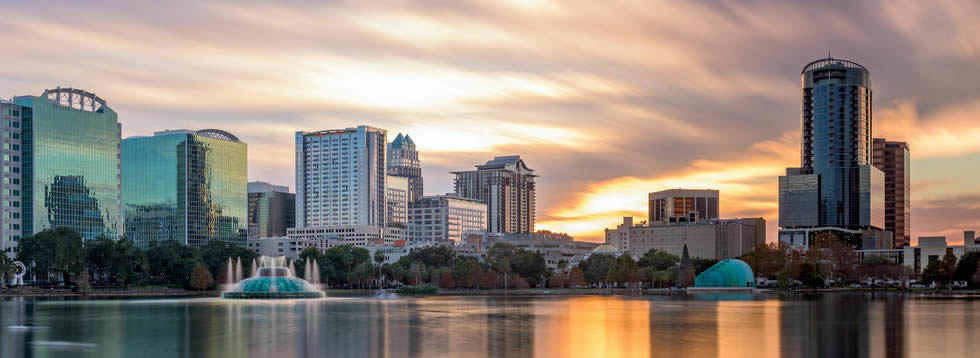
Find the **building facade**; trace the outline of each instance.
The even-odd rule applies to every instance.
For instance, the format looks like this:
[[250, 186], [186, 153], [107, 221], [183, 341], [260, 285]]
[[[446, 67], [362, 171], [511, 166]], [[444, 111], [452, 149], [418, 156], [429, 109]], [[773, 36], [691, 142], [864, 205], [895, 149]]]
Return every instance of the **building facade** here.
[[[16, 106], [7, 105], [8, 111], [4, 125], [4, 153], [10, 153], [10, 160], [5, 160], [5, 169], [13, 174], [16, 139], [20, 139], [20, 188], [18, 193], [12, 175], [8, 184], [5, 177], [4, 204], [12, 206], [19, 200], [21, 222], [20, 236], [25, 237], [50, 228], [65, 227], [77, 230], [86, 241], [102, 237], [117, 238], [124, 233], [121, 205], [120, 143], [121, 127], [116, 114], [102, 98], [84, 90], [68, 88], [47, 89], [39, 96], [16, 96], [13, 101]], [[19, 106], [20, 134], [13, 127], [17, 117], [11, 114]], [[15, 230], [9, 229], [13, 237]]]
[[393, 141], [388, 144], [388, 174], [395, 176], [407, 178], [409, 189], [408, 201], [412, 202], [423, 196], [423, 180], [419, 155], [414, 142], [410, 136], [399, 133]]
[[247, 145], [231, 134], [220, 129], [194, 130], [170, 130], [157, 132], [151, 137], [130, 137], [122, 141], [123, 197], [127, 237], [139, 247], [147, 248], [155, 241], [176, 240], [186, 245], [203, 246], [214, 239], [242, 245], [246, 243], [248, 230], [247, 157]]
[[2, 151], [3, 179], [0, 192], [2, 208], [2, 214], [0, 214], [0, 250], [11, 258], [15, 258], [19, 240], [23, 237], [23, 224], [22, 199], [23, 189], [22, 176], [23, 172], [22, 127], [26, 119], [31, 118], [31, 108], [19, 106], [10, 101], [0, 100], [0, 130], [2, 134], [3, 147]]
[[615, 229], [606, 229], [606, 243], [615, 246], [619, 252], [640, 256], [652, 249], [664, 250], [669, 253], [680, 256], [685, 245], [687, 245], [691, 256], [714, 259], [721, 259], [738, 257], [753, 250], [757, 246], [766, 242], [765, 233], [765, 222], [764, 218], [720, 219], [704, 220], [700, 222], [632, 225], [632, 218], [627, 218]]
[[481, 201], [487, 204], [487, 231], [495, 233], [518, 233], [534, 231], [535, 211], [535, 175], [532, 169], [528, 168], [520, 156], [496, 157], [482, 165], [476, 165], [477, 170], [454, 172], [455, 178], [455, 195]]
[[276, 237], [248, 238], [246, 245], [247, 248], [254, 251], [261, 256], [283, 256], [295, 260], [299, 258], [299, 253], [308, 247], [317, 247], [317, 240], [302, 238], [292, 238], [284, 236], [274, 236]]
[[958, 260], [966, 253], [980, 250], [977, 243], [975, 231], [964, 231], [964, 239], [962, 245], [949, 245], [945, 236], [927, 237], [918, 237], [918, 245], [914, 246], [906, 246], [902, 248], [903, 252], [904, 265], [914, 270], [915, 273], [922, 273], [923, 270], [930, 262], [940, 260], [948, 253], [952, 253]]
[[802, 69], [801, 152], [801, 167], [787, 169], [787, 175], [779, 178], [780, 227], [787, 229], [798, 229], [818, 227], [836, 227], [851, 230], [882, 230], [884, 226], [884, 173], [871, 165], [872, 151], [872, 96], [870, 72], [859, 64], [846, 60], [827, 58], [811, 62]]
[[353, 128], [312, 132], [296, 132], [295, 138], [296, 158], [296, 227], [318, 227], [348, 225], [367, 225], [384, 227], [386, 223], [386, 166], [386, 130], [365, 126]]
[[274, 185], [264, 182], [249, 182], [247, 186], [248, 194], [248, 209], [249, 239], [271, 237], [284, 237], [288, 228], [295, 226], [295, 194], [289, 192], [289, 187]]
[[386, 175], [386, 198], [387, 214], [386, 221], [389, 225], [397, 223], [408, 223], [407, 216], [410, 192], [409, 178], [390, 175]]
[[910, 191], [911, 187], [910, 170], [910, 148], [906, 142], [888, 141], [883, 138], [873, 138], [873, 165], [884, 172], [885, 229], [892, 232], [894, 237], [894, 247], [899, 248], [910, 245], [911, 227], [911, 202]]
[[649, 207], [649, 223], [657, 223], [699, 222], [703, 220], [718, 219], [720, 210], [719, 191], [715, 190], [672, 189], [650, 193], [648, 197]]
[[409, 204], [408, 214], [409, 220], [415, 233], [415, 239], [419, 241], [446, 242], [461, 243], [464, 236], [469, 233], [481, 233], [486, 231], [487, 205], [480, 201], [447, 194], [448, 195], [425, 196]]

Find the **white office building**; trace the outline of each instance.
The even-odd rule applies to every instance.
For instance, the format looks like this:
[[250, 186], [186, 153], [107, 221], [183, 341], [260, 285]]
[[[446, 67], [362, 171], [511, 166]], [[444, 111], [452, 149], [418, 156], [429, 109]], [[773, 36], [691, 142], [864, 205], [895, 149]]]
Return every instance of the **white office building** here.
[[386, 130], [367, 126], [312, 132], [296, 132], [296, 227], [369, 226], [385, 227], [386, 222]]

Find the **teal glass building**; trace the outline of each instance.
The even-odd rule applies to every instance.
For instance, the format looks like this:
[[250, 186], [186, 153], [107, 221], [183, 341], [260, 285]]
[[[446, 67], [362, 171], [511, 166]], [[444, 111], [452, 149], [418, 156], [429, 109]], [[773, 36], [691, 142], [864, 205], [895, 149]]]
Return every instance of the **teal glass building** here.
[[23, 96], [13, 98], [16, 104], [31, 111], [22, 118], [21, 129], [22, 166], [21, 203], [23, 236], [29, 236], [49, 228], [64, 227], [75, 229], [88, 241], [102, 236], [116, 238], [123, 234], [121, 206], [120, 153], [121, 126], [114, 111], [106, 105], [105, 101], [94, 94], [80, 89], [58, 88], [46, 91], [40, 96]]
[[213, 239], [244, 245], [248, 234], [247, 159], [247, 145], [229, 132], [213, 129], [196, 131], [176, 130], [157, 132], [151, 137], [131, 137], [122, 141], [122, 194], [125, 219], [126, 237], [142, 248], [149, 247], [153, 241], [176, 240], [186, 245], [203, 246]]

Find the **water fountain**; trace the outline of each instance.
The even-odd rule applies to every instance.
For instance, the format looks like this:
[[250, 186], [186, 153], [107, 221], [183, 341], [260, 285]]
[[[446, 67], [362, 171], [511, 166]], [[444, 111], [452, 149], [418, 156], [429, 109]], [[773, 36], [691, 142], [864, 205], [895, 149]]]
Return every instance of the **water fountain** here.
[[[284, 256], [271, 257], [263, 256], [253, 261], [252, 266], [253, 276], [247, 279], [241, 280], [241, 260], [238, 261], [237, 270], [233, 270], [232, 260], [229, 260], [229, 271], [237, 271], [233, 274], [229, 272], [228, 277], [234, 277], [238, 280], [231, 289], [223, 292], [222, 297], [226, 299], [292, 299], [321, 298], [326, 295], [317, 286], [305, 280], [294, 277], [288, 266], [289, 262]], [[310, 271], [319, 272], [318, 267], [314, 261], [312, 265], [308, 262], [306, 268], [306, 277], [315, 279], [316, 274], [311, 274]]]

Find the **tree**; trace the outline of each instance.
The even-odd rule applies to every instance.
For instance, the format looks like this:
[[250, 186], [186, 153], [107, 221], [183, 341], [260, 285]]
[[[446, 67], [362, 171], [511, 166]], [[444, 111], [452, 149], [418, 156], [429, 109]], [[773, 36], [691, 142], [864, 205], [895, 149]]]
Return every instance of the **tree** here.
[[615, 283], [629, 283], [633, 278], [633, 274], [637, 267], [631, 256], [626, 254], [618, 256], [607, 272], [606, 282]]
[[416, 285], [420, 285], [422, 281], [422, 275], [426, 270], [425, 264], [421, 262], [413, 262], [411, 265], [410, 270], [413, 276], [412, 277]]
[[[487, 260], [492, 266], [497, 267], [497, 263], [503, 260], [507, 260], [512, 271], [519, 274], [528, 281], [530, 285], [536, 286], [540, 283], [547, 271], [547, 265], [543, 254], [536, 252], [527, 250], [520, 248], [516, 248], [512, 245], [504, 243], [495, 243], [487, 253]], [[500, 273], [504, 271], [497, 268]]]
[[650, 281], [653, 286], [658, 287], [663, 287], [670, 282], [670, 276], [666, 270], [657, 270], [652, 266], [643, 268], [646, 279]]
[[560, 260], [559, 260], [557, 264], [557, 269], [558, 267], [559, 271], [564, 272], [568, 265], [568, 261], [562, 259]]
[[659, 250], [655, 248], [652, 248], [642, 256], [637, 263], [639, 267], [653, 267], [655, 271], [665, 270], [679, 263], [680, 259], [678, 256], [671, 254], [664, 250]]
[[820, 234], [815, 238], [814, 243], [806, 252], [807, 261], [814, 265], [825, 277], [829, 278], [835, 282], [841, 284], [854, 279], [857, 274], [860, 263], [860, 259], [855, 250], [850, 246], [832, 234]]
[[493, 266], [496, 270], [502, 273], [504, 277], [504, 289], [509, 288], [508, 283], [508, 276], [511, 270], [511, 267], [508, 259], [504, 258], [499, 258], [494, 261]]
[[971, 251], [961, 256], [957, 264], [954, 275], [954, 281], [963, 281], [971, 284], [978, 270], [978, 265], [980, 265], [980, 260], [977, 259], [980, 257], [980, 252], [976, 251]]
[[610, 267], [612, 267], [616, 260], [616, 256], [608, 254], [593, 254], [581, 262], [578, 266], [583, 272], [585, 281], [590, 284], [596, 284], [605, 282]]
[[154, 241], [146, 252], [150, 276], [162, 283], [184, 286], [189, 282], [190, 277], [193, 273], [195, 266], [202, 263], [200, 251], [196, 247], [184, 245], [175, 240], [167, 240], [165, 241]]
[[548, 283], [548, 288], [565, 288], [567, 281], [567, 276], [562, 272], [556, 272], [549, 278]]
[[877, 281], [882, 281], [888, 279], [897, 279], [901, 272], [894, 267], [899, 265], [893, 263], [887, 258], [880, 256], [870, 256], [863, 261], [858, 271], [862, 277], [871, 279], [871, 288], [874, 289]]
[[692, 257], [691, 260], [695, 275], [699, 274], [703, 272], [719, 262], [719, 260], [715, 259], [708, 258]]
[[688, 252], [687, 245], [684, 244], [679, 268], [676, 281], [675, 279], [676, 287], [685, 288], [694, 285], [695, 275], [695, 269]]
[[201, 260], [210, 272], [219, 272], [227, 268], [227, 264], [230, 259], [241, 260], [243, 267], [250, 267], [253, 260], [258, 259], [258, 254], [253, 250], [222, 240], [209, 240], [200, 250]]
[[455, 287], [455, 282], [453, 278], [451, 273], [447, 270], [442, 271], [441, 278], [439, 281], [439, 287], [443, 289], [449, 289]]
[[190, 280], [190, 287], [199, 290], [204, 290], [210, 287], [213, 283], [213, 277], [206, 267], [202, 264], [196, 264], [193, 269]]
[[515, 273], [511, 279], [513, 282], [513, 286], [518, 289], [526, 289], [530, 287], [529, 283], [522, 277], [517, 273]]
[[484, 274], [483, 278], [481, 282], [481, 288], [486, 289], [497, 289], [497, 273], [492, 270], [493, 269], [488, 269]]
[[451, 267], [457, 259], [456, 251], [450, 247], [442, 245], [432, 246], [416, 250], [401, 258], [398, 262], [404, 267], [409, 267], [416, 262], [421, 262], [427, 267]]
[[452, 270], [454, 281], [460, 288], [478, 288], [483, 276], [482, 270], [478, 261], [471, 258], [461, 261], [457, 261]]
[[367, 249], [356, 247], [352, 245], [339, 245], [323, 251], [322, 257], [318, 259], [318, 263], [321, 267], [321, 272], [325, 272], [331, 275], [322, 275], [325, 277], [336, 277], [340, 283], [350, 283], [349, 274], [353, 272], [354, 268], [362, 263], [367, 262], [370, 264], [370, 253]]
[[922, 276], [923, 280], [929, 283], [934, 282], [938, 284], [947, 284], [951, 283], [956, 272], [957, 260], [955, 256], [952, 253], [948, 252], [939, 260], [934, 260], [929, 262], [923, 270]]
[[756, 277], [771, 279], [776, 279], [777, 273], [785, 267], [789, 256], [790, 246], [780, 241], [766, 244], [761, 244], [740, 258], [751, 267]]
[[71, 277], [75, 276], [85, 269], [87, 255], [83, 245], [81, 235], [76, 231], [69, 228], [60, 227], [58, 228], [44, 230], [28, 238], [22, 239], [19, 243], [19, 259], [23, 262], [31, 264], [33, 269], [39, 278], [47, 278], [50, 273], [61, 273], [62, 281], [67, 284], [71, 281]]
[[405, 276], [405, 271], [403, 267], [401, 265], [397, 264], [392, 264], [390, 268], [391, 272], [391, 279], [397, 282], [401, 282], [404, 280]]
[[381, 274], [381, 265], [386, 259], [386, 258], [383, 252], [379, 250], [375, 251], [375, 252], [373, 256], [374, 261], [377, 266], [378, 270], [378, 278], [380, 279], [382, 275]]
[[568, 275], [568, 286], [573, 288], [580, 287], [585, 285], [585, 279], [584, 272], [580, 268], [576, 266], [571, 269]]
[[79, 273], [77, 279], [77, 285], [79, 292], [86, 293], [91, 290], [90, 277], [87, 269]]
[[800, 269], [799, 279], [804, 287], [811, 288], [820, 288], [824, 287], [825, 283], [824, 277], [817, 266], [809, 262], [801, 264]]
[[352, 272], [354, 281], [359, 284], [360, 288], [363, 289], [365, 288], [365, 284], [372, 279], [375, 272], [375, 267], [371, 262], [367, 261], [363, 261], [354, 268]]
[[15, 273], [16, 267], [13, 260], [9, 258], [6, 254], [0, 252], [0, 288], [6, 288], [6, 283], [12, 280]]

